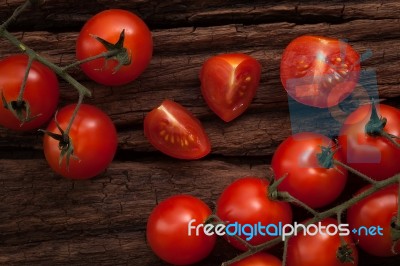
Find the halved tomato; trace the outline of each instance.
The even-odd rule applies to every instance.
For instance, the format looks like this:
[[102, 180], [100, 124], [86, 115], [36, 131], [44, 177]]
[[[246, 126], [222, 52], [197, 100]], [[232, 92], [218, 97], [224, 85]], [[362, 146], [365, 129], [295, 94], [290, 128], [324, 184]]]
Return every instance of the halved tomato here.
[[144, 124], [144, 134], [153, 146], [162, 152], [170, 156], [181, 159], [198, 159], [208, 154], [211, 150], [211, 146], [208, 138], [199, 120], [192, 115], [189, 111], [179, 104], [170, 100], [164, 100], [160, 106], [154, 109], [145, 117]]
[[281, 80], [284, 87], [288, 94], [297, 101], [303, 104], [315, 107], [323, 108], [335, 106], [351, 94], [358, 81], [360, 73], [360, 56], [350, 45], [343, 41], [331, 38], [316, 36], [302, 36], [293, 40], [286, 48], [282, 57], [280, 69]]
[[244, 112], [250, 104], [256, 93], [259, 84], [261, 72], [261, 66], [256, 59], [248, 55], [238, 53], [236, 54], [223, 54], [215, 56], [209, 59], [204, 63], [200, 73], [201, 87], [202, 94], [210, 109], [226, 122], [233, 120]]

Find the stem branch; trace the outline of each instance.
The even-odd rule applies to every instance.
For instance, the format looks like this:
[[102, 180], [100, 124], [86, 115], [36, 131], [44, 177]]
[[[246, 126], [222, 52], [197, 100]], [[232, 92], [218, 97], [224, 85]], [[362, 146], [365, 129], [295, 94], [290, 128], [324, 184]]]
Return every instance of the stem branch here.
[[340, 166], [344, 168], [348, 171], [351, 172], [356, 175], [360, 177], [366, 181], [371, 184], [376, 184], [377, 182], [378, 181], [374, 180], [366, 175], [351, 167], [335, 159], [333, 159], [334, 164]]

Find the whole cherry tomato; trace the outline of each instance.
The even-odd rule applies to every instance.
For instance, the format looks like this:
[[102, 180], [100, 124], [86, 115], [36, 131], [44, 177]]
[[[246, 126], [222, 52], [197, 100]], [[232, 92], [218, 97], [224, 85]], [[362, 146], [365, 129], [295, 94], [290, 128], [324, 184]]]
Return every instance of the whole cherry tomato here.
[[110, 9], [99, 13], [88, 20], [82, 29], [77, 39], [76, 54], [78, 60], [83, 60], [98, 55], [107, 51], [106, 47], [94, 37], [99, 37], [111, 44], [117, 43], [120, 37], [121, 32], [124, 31], [124, 36], [123, 47], [126, 48], [127, 64], [118, 69], [118, 62], [115, 57], [107, 61], [103, 58], [98, 59], [82, 64], [81, 67], [85, 74], [95, 81], [101, 84], [114, 86], [128, 83], [136, 79], [148, 66], [152, 56], [153, 44], [151, 33], [145, 23], [139, 17], [132, 13], [124, 10], [114, 9]]
[[[217, 216], [226, 223], [231, 224], [237, 223], [242, 226], [248, 224], [252, 225], [260, 223], [263, 227], [272, 224], [278, 226], [280, 222], [283, 224], [290, 224], [292, 221], [292, 211], [290, 205], [285, 202], [274, 201], [268, 198], [268, 182], [263, 179], [255, 177], [246, 177], [237, 180], [228, 186], [223, 192], [217, 202]], [[264, 235], [260, 234], [255, 234], [248, 242], [253, 245], [258, 245], [274, 238], [275, 237], [264, 233]], [[227, 236], [228, 242], [238, 249], [244, 250], [247, 248], [232, 236]], [[248, 236], [241, 234], [240, 237], [245, 240]]]
[[205, 156], [210, 152], [211, 146], [208, 138], [199, 120], [192, 115], [189, 111], [179, 104], [169, 100], [164, 100], [162, 104], [146, 115], [144, 122], [144, 134], [153, 146], [162, 152], [170, 156], [181, 159], [197, 159]]
[[[356, 243], [366, 252], [375, 256], [385, 257], [398, 255], [400, 252], [400, 244], [399, 240], [392, 250], [394, 244], [392, 239], [391, 228], [392, 219], [396, 217], [399, 203], [398, 194], [398, 186], [394, 185], [383, 189], [373, 194], [357, 203], [348, 209], [347, 216], [347, 220], [351, 229], [356, 229], [352, 235]], [[357, 194], [361, 193], [370, 187], [369, 186], [360, 190]]]
[[147, 222], [147, 242], [157, 256], [169, 263], [176, 265], [189, 265], [200, 261], [209, 255], [213, 249], [216, 241], [216, 234], [208, 236], [202, 230], [198, 230], [198, 235], [194, 229], [189, 236], [188, 227], [191, 220], [193, 220], [192, 226], [197, 226], [203, 224], [212, 213], [209, 207], [201, 200], [192, 196], [186, 195], [176, 195], [167, 199], [154, 208]]
[[222, 119], [226, 122], [233, 120], [244, 112], [250, 104], [256, 93], [259, 84], [261, 72], [261, 65], [253, 57], [243, 54], [223, 54], [212, 57], [203, 64], [200, 74], [201, 86], [201, 90], [204, 98], [210, 108]]
[[[70, 130], [69, 135], [71, 141], [68, 145], [73, 145], [73, 153], [69, 160], [69, 164], [67, 167], [67, 157], [63, 158], [61, 164], [59, 162], [61, 151], [59, 147], [60, 142], [46, 134], [45, 134], [43, 146], [46, 159], [53, 170], [57, 173], [65, 177], [73, 179], [86, 179], [91, 178], [99, 174], [106, 169], [113, 159], [116, 152], [118, 142], [116, 130], [114, 125], [110, 118], [103, 112], [94, 106], [84, 104], [81, 105]], [[56, 119], [61, 129], [65, 131], [73, 114], [76, 105], [72, 104], [61, 109], [56, 115]], [[46, 131], [56, 134], [61, 133], [57, 127], [56, 121], [52, 120]]]
[[336, 39], [318, 36], [302, 36], [293, 40], [286, 48], [282, 57], [280, 69], [281, 80], [284, 87], [288, 94], [297, 101], [306, 105], [323, 108], [335, 106], [351, 94], [358, 81], [360, 73], [360, 55], [349, 45], [343, 41]]
[[[272, 159], [272, 167], [276, 180], [286, 176], [284, 180], [277, 188], [281, 191], [286, 191], [299, 200], [313, 208], [322, 207], [334, 201], [344, 189], [347, 179], [347, 171], [342, 167], [325, 168], [319, 165], [317, 157], [322, 151], [322, 147], [331, 147], [335, 144], [328, 138], [319, 134], [308, 132], [299, 133], [289, 137], [283, 142], [277, 148]], [[341, 154], [337, 153], [332, 157], [338, 161], [342, 161]]]
[[282, 264], [281, 260], [280, 260], [274, 256], [263, 252], [261, 252], [256, 254], [242, 260], [236, 263], [232, 264], [232, 266], [282, 266]]
[[[366, 133], [366, 124], [370, 121], [372, 110], [372, 105], [363, 105], [348, 116], [344, 122], [338, 138], [339, 139], [340, 151], [346, 163], [362, 173], [376, 180], [382, 180], [390, 177], [400, 172], [400, 165], [397, 160], [400, 156], [400, 148], [398, 148], [386, 138], [378, 135], [370, 135]], [[377, 110], [378, 119], [386, 119], [383, 129], [386, 133], [394, 136], [393, 139], [399, 143], [400, 131], [400, 110], [384, 104], [380, 104], [376, 106]]]
[[[9, 103], [17, 100], [28, 64], [28, 56], [24, 55], [12, 55], [0, 61], [0, 125], [4, 126], [10, 129], [24, 131], [35, 129], [48, 122], [56, 110], [59, 98], [59, 85], [56, 75], [48, 68], [42, 64], [36, 61], [33, 62], [29, 72], [22, 100], [24, 101], [25, 110], [29, 104], [30, 113], [28, 119], [32, 118], [31, 120], [23, 123], [7, 109], [1, 101], [2, 97]], [[24, 118], [26, 118], [26, 112], [24, 112]]]
[[[350, 236], [344, 234], [348, 233], [343, 231], [343, 240], [345, 241], [347, 248], [343, 249], [350, 251], [353, 262], [346, 262], [342, 263], [338, 257], [339, 253], [338, 252], [341, 245], [341, 241], [339, 233], [340, 228], [339, 227], [337, 221], [331, 218], [328, 218], [320, 222], [321, 226], [326, 227], [330, 226], [332, 228], [326, 228], [319, 231], [314, 228], [310, 229], [311, 234], [304, 231], [300, 232], [297, 232], [297, 235], [293, 236], [288, 240], [287, 261], [287, 266], [358, 266], [358, 252]], [[336, 229], [338, 233], [334, 234]]]

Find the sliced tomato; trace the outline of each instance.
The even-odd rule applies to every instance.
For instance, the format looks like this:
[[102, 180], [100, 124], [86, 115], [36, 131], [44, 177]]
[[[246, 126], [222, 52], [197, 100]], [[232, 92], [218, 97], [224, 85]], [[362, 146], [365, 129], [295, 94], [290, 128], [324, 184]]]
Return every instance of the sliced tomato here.
[[360, 56], [350, 45], [343, 41], [331, 38], [316, 36], [301, 36], [292, 41], [286, 48], [282, 57], [280, 69], [281, 80], [284, 87], [290, 96], [300, 103], [311, 106], [323, 108], [335, 106], [347, 97], [354, 89], [358, 81], [360, 72]]
[[261, 72], [261, 65], [253, 57], [243, 54], [220, 54], [209, 59], [204, 63], [200, 73], [201, 86], [202, 94], [210, 109], [226, 122], [233, 120], [244, 112], [250, 104], [256, 93], [259, 84]]
[[189, 111], [179, 104], [170, 100], [164, 100], [162, 104], [153, 110], [145, 117], [144, 124], [144, 129], [145, 135], [153, 146], [162, 152], [170, 156], [181, 159], [198, 159], [205, 156], [210, 152], [211, 148], [210, 142], [199, 120], [192, 115]]

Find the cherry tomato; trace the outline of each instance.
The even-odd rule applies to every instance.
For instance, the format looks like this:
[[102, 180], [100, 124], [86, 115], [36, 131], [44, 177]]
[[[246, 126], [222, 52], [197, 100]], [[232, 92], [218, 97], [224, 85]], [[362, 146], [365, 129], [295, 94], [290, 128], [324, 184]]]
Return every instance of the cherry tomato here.
[[259, 84], [261, 72], [261, 65], [253, 57], [243, 54], [220, 54], [209, 59], [204, 63], [200, 73], [201, 86], [201, 90], [204, 98], [211, 110], [215, 112], [218, 116], [226, 122], [233, 120], [244, 112], [250, 104], [256, 93]]
[[[90, 105], [82, 104], [74, 120], [70, 131], [69, 136], [72, 141], [73, 149], [73, 154], [76, 158], [70, 158], [69, 167], [66, 164], [66, 157], [59, 165], [60, 151], [58, 141], [46, 134], [44, 138], [44, 153], [47, 161], [52, 169], [57, 173], [67, 178], [76, 179], [86, 179], [91, 178], [99, 174], [106, 169], [113, 159], [116, 152], [118, 142], [116, 130], [114, 124], [108, 116], [96, 107]], [[56, 118], [62, 130], [65, 131], [68, 125], [74, 111], [76, 105], [74, 103], [63, 108], [57, 113]], [[61, 134], [54, 120], [48, 126], [47, 131], [57, 134]]]
[[[339, 234], [339, 227], [337, 230], [337, 234], [333, 234], [335, 229], [329, 227], [318, 232], [313, 228], [309, 229], [312, 233], [316, 232], [315, 235], [308, 234], [304, 235], [305, 232], [299, 232], [288, 240], [287, 261], [287, 266], [358, 266], [358, 253], [354, 243], [349, 235], [343, 236], [343, 238], [347, 245], [347, 247], [351, 249], [351, 255], [354, 263], [349, 262], [341, 263], [337, 256], [338, 249], [341, 247], [341, 240]], [[338, 226], [337, 220], [330, 218], [321, 221], [321, 226], [326, 227], [330, 225], [335, 225], [336, 229]]]
[[[288, 224], [292, 222], [292, 211], [290, 205], [285, 202], [273, 201], [268, 198], [268, 183], [266, 180], [255, 177], [246, 177], [237, 180], [228, 186], [223, 192], [217, 202], [217, 216], [221, 219], [229, 224], [233, 224], [236, 222], [241, 225], [250, 224], [252, 225], [260, 223], [264, 226], [271, 224], [278, 226], [279, 222], [283, 224]], [[266, 235], [257, 234], [248, 242], [253, 245], [257, 245], [269, 241], [275, 237], [265, 234]], [[230, 244], [239, 249], [246, 250], [245, 246], [237, 240], [230, 236], [227, 238]], [[240, 237], [244, 240], [247, 236], [242, 234]]]
[[[400, 165], [397, 158], [400, 158], [400, 150], [388, 140], [383, 137], [377, 136], [371, 136], [365, 133], [365, 127], [370, 119], [372, 110], [371, 105], [363, 105], [348, 116], [344, 122], [339, 137], [340, 151], [346, 163], [350, 166], [356, 169], [362, 173], [376, 180], [382, 180], [390, 177], [400, 172]], [[377, 109], [378, 115], [387, 119], [387, 123], [384, 127], [384, 131], [399, 138], [400, 136], [400, 110], [384, 104], [378, 104]], [[395, 140], [400, 143], [399, 139]]]
[[207, 155], [211, 151], [211, 146], [208, 138], [199, 120], [194, 117], [189, 111], [179, 104], [169, 100], [164, 100], [160, 106], [154, 109], [145, 117], [144, 124], [144, 131], [145, 135], [153, 146], [162, 152], [170, 156], [181, 159], [198, 159]]
[[200, 261], [209, 255], [213, 249], [216, 241], [216, 234], [208, 236], [201, 229], [197, 235], [195, 229], [189, 236], [188, 227], [191, 220], [196, 220], [190, 225], [195, 226], [203, 224], [212, 213], [209, 207], [201, 200], [192, 196], [186, 195], [176, 195], [167, 199], [154, 208], [147, 222], [147, 241], [150, 246], [156, 255], [167, 262], [176, 265], [186, 265], [195, 263]]
[[16, 101], [18, 97], [28, 63], [28, 56], [24, 55], [12, 55], [0, 61], [0, 125], [14, 130], [25, 131], [35, 129], [48, 122], [56, 110], [59, 98], [59, 85], [56, 75], [48, 68], [37, 61], [33, 61], [28, 77], [23, 97], [23, 100], [30, 106], [30, 117], [34, 119], [22, 124], [9, 110], [4, 107], [1, 96], [2, 93], [7, 102]]
[[286, 48], [282, 57], [280, 70], [281, 80], [284, 87], [290, 96], [300, 103], [311, 106], [323, 108], [335, 106], [351, 94], [358, 81], [360, 72], [360, 56], [352, 47], [345, 42], [337, 39], [317, 36], [302, 36], [293, 40]]
[[[316, 155], [321, 152], [321, 146], [330, 147], [334, 145], [330, 139], [322, 135], [309, 132], [299, 133], [289, 137], [283, 142], [277, 148], [272, 159], [272, 167], [276, 181], [287, 174], [284, 181], [277, 187], [281, 191], [287, 191], [293, 196], [309, 206], [314, 208], [322, 207], [334, 201], [344, 189], [347, 179], [347, 170], [341, 167], [333, 168], [328, 169], [320, 166]], [[342, 161], [340, 154], [336, 152], [334, 159]]]
[[[351, 229], [358, 229], [358, 232], [353, 233], [352, 235], [355, 241], [363, 250], [372, 255], [385, 257], [398, 255], [400, 251], [400, 242], [398, 242], [394, 250], [398, 253], [396, 254], [392, 252], [392, 246], [393, 244], [390, 230], [391, 228], [391, 221], [397, 215], [398, 197], [398, 186], [394, 185], [383, 189], [362, 200], [348, 209], [347, 216], [347, 220]], [[376, 229], [374, 233], [368, 233], [359, 227], [369, 228], [373, 227]], [[369, 186], [360, 190], [358, 194], [369, 188]]]
[[261, 252], [263, 253], [258, 253], [242, 260], [236, 263], [232, 264], [232, 266], [282, 266], [282, 262], [279, 259], [272, 255], [265, 253]]
[[106, 85], [122, 85], [130, 82], [136, 79], [147, 67], [152, 57], [153, 43], [151, 33], [145, 23], [139, 17], [132, 13], [124, 10], [114, 9], [110, 9], [99, 13], [87, 21], [80, 33], [77, 40], [76, 51], [77, 60], [81, 60], [95, 56], [107, 51], [103, 44], [93, 37], [96, 36], [101, 38], [110, 43], [115, 44], [119, 39], [121, 33], [124, 29], [125, 36], [123, 47], [127, 49], [127, 53], [131, 58], [129, 65], [124, 65], [116, 72], [118, 63], [116, 59], [107, 60], [107, 63], [104, 58], [98, 59], [82, 64], [81, 67], [85, 74], [98, 83]]

